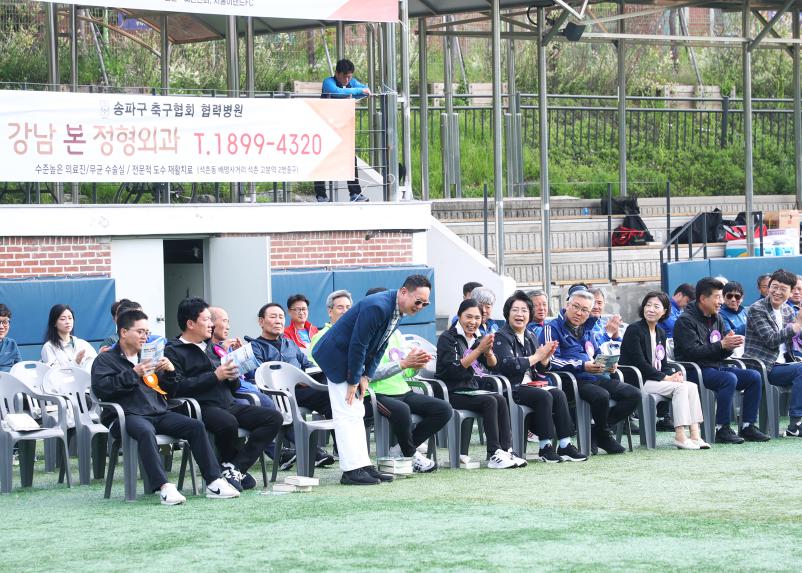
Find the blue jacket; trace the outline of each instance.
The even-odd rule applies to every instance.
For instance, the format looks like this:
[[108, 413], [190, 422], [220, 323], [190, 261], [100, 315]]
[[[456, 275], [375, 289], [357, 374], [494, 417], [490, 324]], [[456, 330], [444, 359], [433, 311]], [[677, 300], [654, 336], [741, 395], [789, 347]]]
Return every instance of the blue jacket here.
[[746, 333], [747, 309], [741, 305], [736, 313], [734, 312], [724, 305], [722, 305], [719, 311], [720, 314], [728, 328], [738, 335], [745, 335]]
[[0, 340], [0, 371], [5, 372], [9, 372], [12, 366], [21, 361], [21, 355], [16, 341], [10, 338], [6, 337]]
[[371, 295], [361, 300], [345, 313], [321, 338], [312, 351], [313, 358], [331, 383], [339, 383], [346, 382], [353, 385], [358, 384], [362, 376], [373, 377], [388, 344], [388, 340], [383, 340], [385, 332], [391, 321], [397, 305], [397, 290], [391, 290]]
[[551, 340], [556, 340], [559, 344], [551, 360], [551, 369], [566, 371], [573, 373], [584, 373], [584, 363], [591, 360], [598, 352], [599, 348], [594, 335], [594, 327], [598, 319], [591, 317], [585, 322], [583, 336], [579, 339], [572, 335], [566, 326], [565, 312], [564, 308], [556, 318], [547, 323], [540, 335], [539, 345], [545, 344], [545, 336], [547, 329], [550, 333]]
[[604, 342], [613, 341], [620, 342], [622, 337], [615, 338], [611, 338], [607, 332], [606, 327], [609, 317], [602, 317], [597, 319], [592, 330], [596, 346], [601, 346]]
[[[282, 334], [278, 339], [280, 342], [280, 351], [275, 348], [269, 341], [261, 336], [257, 338], [253, 339], [246, 337], [247, 342], [251, 342], [254, 353], [254, 357], [261, 363], [272, 361], [278, 361], [288, 363], [302, 370], [313, 367], [314, 365], [294, 342]], [[246, 373], [245, 378], [251, 382], [254, 378], [256, 370]]]
[[367, 85], [363, 84], [353, 77], [346, 86], [341, 86], [333, 76], [325, 79], [322, 84], [322, 98], [333, 98], [337, 99], [346, 98], [360, 99], [367, 97], [363, 92], [363, 88], [368, 87]]
[[662, 327], [666, 334], [666, 338], [673, 338], [673, 332], [676, 321], [682, 312], [682, 308], [681, 310], [675, 302], [672, 297], [670, 300], [671, 307], [669, 315], [664, 321], [658, 323], [659, 326]]

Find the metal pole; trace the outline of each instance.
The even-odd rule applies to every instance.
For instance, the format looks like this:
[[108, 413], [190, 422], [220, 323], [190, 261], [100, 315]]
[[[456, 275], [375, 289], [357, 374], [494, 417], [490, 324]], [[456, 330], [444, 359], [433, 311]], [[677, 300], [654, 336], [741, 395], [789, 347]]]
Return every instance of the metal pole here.
[[429, 201], [429, 147], [428, 143], [429, 139], [428, 126], [428, 87], [427, 82], [428, 78], [427, 63], [427, 25], [425, 16], [418, 19], [419, 41], [419, 86], [420, 148], [421, 192], [422, 200]]
[[743, 101], [744, 115], [743, 119], [745, 148], [745, 209], [747, 232], [746, 243], [748, 256], [754, 256], [754, 222], [752, 214], [753, 210], [753, 153], [752, 116], [751, 53], [749, 49], [750, 25], [750, 0], [745, 0], [742, 13], [742, 34], [745, 39], [742, 47], [743, 67], [743, 78], [744, 90]]
[[489, 215], [488, 210], [488, 186], [486, 182], [483, 186], [483, 218], [484, 240], [484, 254], [485, 258], [488, 258], [488, 219]]
[[501, 34], [500, 11], [500, 0], [492, 0], [492, 62], [493, 106], [493, 147], [494, 169], [494, 195], [496, 202], [496, 234], [497, 250], [496, 257], [497, 261], [496, 272], [500, 275], [505, 274], [504, 257], [504, 207], [503, 178], [502, 121], [501, 78]]
[[[795, 163], [795, 181], [796, 201], [797, 209], [802, 208], [802, 96], [800, 92], [800, 46], [798, 43], [793, 45], [793, 115], [794, 137]], [[796, 41], [800, 39], [800, 15], [798, 11], [792, 11], [793, 33], [793, 37]]]
[[163, 95], [169, 94], [170, 70], [170, 46], [168, 32], [168, 15], [164, 13], [161, 17], [160, 34], [160, 43], [161, 55], [160, 59], [161, 81], [161, 91]]
[[[618, 99], [618, 126], [619, 148], [619, 193], [622, 197], [627, 195], [627, 151], [626, 128], [626, 80], [625, 57], [625, 43], [623, 39], [617, 39], [617, 63]], [[619, 31], [621, 34], [625, 33], [625, 23], [623, 19], [619, 21]], [[623, 1], [619, 3], [619, 14], [624, 14], [624, 4]]]
[[[49, 2], [45, 5], [46, 11], [46, 31], [48, 70], [48, 79], [49, 89], [53, 91], [58, 91], [60, 82], [60, 77], [58, 61], [57, 13], [57, 6]], [[59, 204], [63, 202], [63, 185], [59, 183], [54, 184], [56, 201]]]
[[[246, 45], [246, 94], [249, 99], [255, 97], [255, 48], [253, 18], [248, 16], [245, 20], [246, 26], [246, 33], [245, 37]], [[252, 181], [248, 183], [248, 202], [255, 204], [257, 200], [256, 195], [256, 183]]]
[[[73, 4], [69, 7], [70, 25], [70, 65], [71, 91], [76, 92], [78, 88], [78, 49], [77, 42], [78, 38], [77, 17], [77, 6]], [[73, 182], [71, 185], [73, 203], [80, 204], [80, 183]]]
[[[240, 88], [239, 77], [239, 61], [237, 16], [228, 16], [226, 23], [226, 47], [227, 69], [227, 79], [228, 97], [238, 97]], [[240, 203], [240, 187], [238, 182], [231, 182], [231, 201], [235, 203]]]
[[[376, 97], [368, 97], [368, 123], [370, 147], [369, 156], [369, 160], [372, 167], [376, 168], [380, 164], [379, 155], [380, 140], [377, 128], [376, 115]], [[367, 33], [367, 46], [368, 84], [373, 91], [376, 85], [376, 36], [374, 24], [370, 23], [366, 25]]]
[[345, 58], [345, 31], [343, 22], [339, 21], [336, 25], [336, 45], [337, 59], [339, 60]]
[[400, 56], [401, 84], [401, 89], [403, 97], [402, 104], [402, 161], [407, 171], [407, 179], [404, 185], [410, 188], [410, 196], [398, 197], [409, 200], [413, 199], [411, 180], [412, 176], [411, 125], [409, 65], [409, 49], [410, 37], [409, 14], [409, 0], [401, 0], [401, 31], [400, 44], [401, 52]]
[[71, 64], [70, 68], [71, 84], [71, 88], [73, 92], [77, 91], [78, 83], [78, 47], [77, 42], [78, 38], [77, 19], [77, 5], [71, 4], [69, 9], [70, 21], [70, 36], [71, 40], [70, 47], [70, 56]]
[[[671, 185], [670, 180], [667, 180], [666, 185], [666, 238], [664, 242], [666, 243], [670, 240], [671, 230]], [[669, 262], [670, 260], [670, 247], [669, 249]]]
[[386, 119], [387, 131], [386, 139], [388, 148], [387, 157], [388, 161], [387, 172], [389, 179], [386, 183], [384, 190], [384, 201], [398, 201], [398, 162], [399, 156], [397, 140], [397, 130], [398, 124], [396, 46], [396, 23], [387, 23], [383, 25], [385, 31], [384, 35], [385, 43], [385, 66], [387, 82], [383, 89], [390, 91], [386, 100], [387, 106], [384, 111]]
[[[515, 197], [519, 181], [517, 176], [518, 172], [517, 125], [517, 112], [519, 111], [516, 107], [515, 56], [514, 39], [510, 38], [506, 40], [507, 48], [507, 73], [508, 93], [507, 100], [510, 117], [510, 121], [509, 136], [507, 140], [507, 155], [508, 159], [507, 172], [509, 195], [511, 197]], [[512, 23], [507, 23], [507, 29], [509, 33], [514, 31]]]
[[[441, 142], [444, 152], [444, 169], [443, 167], [444, 198], [450, 198], [453, 184], [456, 178], [453, 173], [453, 163], [454, 147], [457, 143], [454, 138], [451, 128], [451, 118], [453, 115], [453, 51], [451, 46], [453, 39], [451, 35], [446, 35], [444, 38], [444, 50], [443, 54], [444, 62], [444, 90], [446, 114], [445, 127], [445, 137]], [[444, 22], [449, 22], [452, 18], [449, 16], [443, 16]], [[449, 27], [447, 32], [452, 32]]]
[[608, 253], [608, 280], [612, 285], [613, 279], [613, 268], [612, 245], [612, 183], [608, 183], [607, 196], [607, 200], [608, 212], [607, 217], [608, 229], [607, 233]]
[[548, 301], [551, 301], [551, 259], [550, 228], [550, 207], [549, 156], [548, 107], [547, 94], [546, 55], [543, 34], [545, 26], [545, 9], [539, 6], [538, 11], [537, 54], [538, 60], [538, 103], [539, 137], [540, 177], [541, 212], [541, 235], [543, 286]]

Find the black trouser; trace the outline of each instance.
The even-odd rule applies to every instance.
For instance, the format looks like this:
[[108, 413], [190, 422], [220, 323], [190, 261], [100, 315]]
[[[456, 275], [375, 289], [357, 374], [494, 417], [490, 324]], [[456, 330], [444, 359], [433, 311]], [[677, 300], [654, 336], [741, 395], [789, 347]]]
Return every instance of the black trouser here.
[[[413, 456], [418, 446], [426, 441], [444, 426], [451, 418], [453, 411], [452, 407], [443, 400], [411, 391], [402, 395], [390, 395], [377, 394], [378, 408], [381, 414], [388, 419], [404, 456], [409, 457]], [[421, 415], [422, 419], [413, 430], [411, 414]], [[366, 403], [366, 412], [371, 411]]]
[[[168, 481], [155, 437], [158, 433], [188, 441], [192, 453], [206, 482], [210, 483], [219, 478], [221, 474], [221, 468], [214, 454], [203, 423], [198, 420], [176, 412], [166, 412], [161, 414], [146, 416], [126, 414], [126, 432], [137, 441], [139, 458], [154, 492]], [[111, 431], [115, 438], [120, 439], [120, 424], [112, 424]]]
[[[241, 472], [246, 472], [255, 462], [270, 442], [274, 439], [283, 423], [283, 417], [279, 412], [258, 406], [238, 404], [236, 403], [226, 409], [209, 406], [202, 407], [202, 417], [207, 430], [215, 436], [215, 442], [218, 449], [220, 461], [224, 463], [231, 463]], [[252, 433], [243, 447], [239, 447], [238, 430], [240, 426]]]
[[529, 386], [520, 386], [513, 390], [513, 397], [515, 402], [535, 410], [528, 417], [528, 429], [535, 434], [542, 440], [560, 439], [571, 437], [574, 433], [574, 427], [568, 406], [567, 399], [564, 392], [557, 387], [545, 388], [540, 388]]
[[[597, 435], [606, 431], [612, 426], [623, 420], [636, 410], [641, 400], [641, 392], [633, 386], [607, 376], [596, 376], [589, 374], [578, 374], [577, 379], [580, 397], [589, 403]], [[573, 399], [572, 385], [566, 383], [563, 388], [569, 400]], [[612, 398], [617, 404], [611, 408], [609, 403]]]
[[328, 419], [332, 419], [332, 412], [330, 400], [328, 392], [316, 390], [307, 386], [300, 386], [296, 386], [295, 393], [296, 400], [299, 406], [312, 410], [322, 415]]
[[[498, 448], [506, 451], [511, 448], [511, 430], [508, 405], [506, 399], [498, 394], [466, 395], [451, 392], [448, 397], [453, 408], [476, 411], [482, 416], [486, 440], [487, 452], [490, 457]], [[464, 450], [462, 454], [468, 454]]]
[[[362, 190], [359, 182], [358, 165], [356, 156], [354, 161], [355, 169], [355, 179], [347, 182], [350, 196], [361, 194]], [[314, 189], [316, 197], [327, 197], [327, 186], [325, 181], [314, 181]]]

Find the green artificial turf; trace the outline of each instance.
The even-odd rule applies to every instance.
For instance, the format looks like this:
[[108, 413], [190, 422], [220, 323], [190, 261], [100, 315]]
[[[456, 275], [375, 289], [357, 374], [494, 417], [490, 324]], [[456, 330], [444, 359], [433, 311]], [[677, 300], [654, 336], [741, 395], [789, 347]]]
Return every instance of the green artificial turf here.
[[[802, 438], [782, 438], [763, 444], [716, 446], [710, 451], [678, 451], [669, 446], [672, 433], [659, 433], [659, 447], [618, 456], [597, 455], [586, 463], [536, 464], [518, 470], [444, 470], [379, 486], [340, 487], [336, 468], [316, 472], [322, 483], [310, 493], [263, 495], [254, 490], [235, 500], [209, 500], [189, 495], [185, 506], [161, 507], [156, 496], [141, 496], [135, 504], [122, 501], [122, 474], [118, 473], [111, 500], [104, 500], [101, 481], [69, 489], [56, 483], [56, 475], [36, 471], [33, 488], [21, 490], [17, 471], [13, 493], [0, 497], [0, 571], [92, 572], [155, 571], [429, 571], [433, 570], [622, 571], [802, 571], [802, 490], [797, 483], [802, 459]], [[482, 457], [483, 446], [474, 442], [471, 454]]]

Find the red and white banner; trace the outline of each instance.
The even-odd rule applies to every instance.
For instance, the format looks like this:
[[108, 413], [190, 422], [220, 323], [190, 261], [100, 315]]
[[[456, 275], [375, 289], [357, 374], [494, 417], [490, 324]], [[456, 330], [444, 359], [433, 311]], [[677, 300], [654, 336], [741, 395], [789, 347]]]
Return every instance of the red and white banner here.
[[0, 90], [0, 163], [3, 167], [2, 180], [24, 182], [249, 182], [272, 181], [347, 180], [353, 178], [355, 147], [355, 105], [352, 99], [256, 99], [68, 93]]
[[392, 22], [398, 20], [398, 0], [42, 0], [46, 2], [127, 9], [135, 11], [142, 10], [184, 13], [195, 13], [272, 18], [362, 22]]

